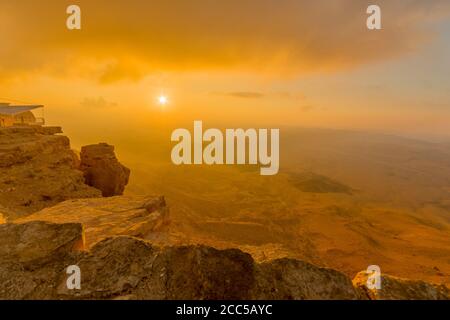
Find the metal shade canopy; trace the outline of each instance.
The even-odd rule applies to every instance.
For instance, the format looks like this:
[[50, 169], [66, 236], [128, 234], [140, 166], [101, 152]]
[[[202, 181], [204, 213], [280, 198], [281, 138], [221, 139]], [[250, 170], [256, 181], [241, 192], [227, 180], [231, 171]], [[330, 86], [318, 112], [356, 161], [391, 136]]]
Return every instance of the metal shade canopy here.
[[0, 103], [0, 114], [7, 115], [15, 115], [19, 114], [36, 109], [45, 107], [42, 105], [12, 105], [4, 104]]

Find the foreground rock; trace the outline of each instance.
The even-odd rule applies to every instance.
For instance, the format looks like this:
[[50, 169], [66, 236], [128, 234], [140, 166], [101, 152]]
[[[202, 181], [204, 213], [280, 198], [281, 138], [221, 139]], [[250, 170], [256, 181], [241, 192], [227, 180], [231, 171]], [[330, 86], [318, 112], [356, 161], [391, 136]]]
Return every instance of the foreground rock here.
[[56, 223], [81, 223], [85, 231], [86, 246], [90, 247], [105, 238], [117, 235], [127, 235], [147, 239], [156, 231], [158, 231], [168, 224], [169, 220], [169, 211], [163, 197], [143, 196], [117, 196], [109, 198], [101, 198], [69, 200], [26, 217], [15, 221], [21, 223], [38, 220]]
[[368, 276], [366, 272], [360, 272], [353, 280], [354, 286], [365, 291], [369, 298], [373, 300], [446, 300], [450, 299], [450, 290], [443, 285], [440, 286], [424, 282], [425, 281], [411, 280], [398, 278], [384, 274], [381, 277], [381, 290], [372, 289], [372, 290], [367, 287]]
[[[0, 240], [6, 240], [6, 244], [0, 245], [0, 299], [199, 299], [357, 299], [362, 296], [347, 277], [334, 270], [319, 268], [307, 263], [285, 259], [262, 264], [256, 264], [250, 255], [236, 249], [219, 250], [204, 246], [156, 247], [142, 240], [124, 236], [108, 238], [95, 245], [89, 252], [80, 252], [79, 247], [81, 225], [67, 224], [59, 225], [40, 222], [33, 222], [19, 225], [7, 224], [0, 227]], [[82, 273], [81, 290], [68, 290], [66, 284], [67, 277], [66, 268], [70, 265], [78, 265]]]
[[80, 156], [81, 160], [80, 169], [84, 172], [85, 182], [89, 185], [101, 190], [104, 197], [108, 197], [123, 194], [125, 187], [128, 183], [130, 174], [130, 170], [121, 164], [120, 164], [115, 155], [114, 151], [114, 147], [105, 143], [101, 143], [99, 144], [86, 146], [82, 147]]
[[68, 199], [96, 197], [102, 196], [100, 191], [85, 184], [82, 172], [77, 169], [78, 163], [76, 154], [70, 148], [70, 143], [67, 137], [55, 134], [62, 132], [60, 127], [28, 126], [26, 127], [16, 127], [0, 128], [0, 203], [2, 207], [2, 212], [6, 218], [12, 219], [23, 216]]
[[[209, 299], [217, 300], [226, 299], [418, 299], [449, 299], [448, 289], [417, 281], [403, 280], [383, 275], [382, 290], [375, 293], [364, 287], [367, 279], [362, 273], [356, 277], [353, 284], [348, 277], [334, 270], [322, 268], [295, 259], [280, 259], [259, 264], [248, 254], [236, 249], [220, 250], [204, 246], [188, 246], [158, 247], [136, 237], [118, 236], [105, 239], [95, 245], [88, 251], [80, 251], [83, 247], [83, 232], [80, 224], [55, 224], [44, 222], [30, 222], [23, 224], [5, 224], [0, 226], [0, 299], [186, 299], [190, 300]], [[71, 265], [78, 265], [81, 271], [81, 290], [69, 290], [66, 285], [67, 279], [66, 268]]]
[[352, 299], [366, 299], [363, 291], [354, 288], [350, 279], [345, 275], [335, 270], [318, 267], [307, 262], [291, 259], [284, 258], [265, 263], [259, 265], [258, 270], [259, 275], [255, 297], [258, 299], [268, 299], [299, 300], [312, 299], [316, 300], [329, 299], [337, 299], [341, 300]]
[[0, 225], [0, 299], [31, 299], [38, 296], [45, 297], [49, 292], [47, 288], [57, 285], [56, 281], [67, 262], [72, 260], [79, 250], [83, 249], [83, 234], [81, 224], [67, 224], [61, 225], [42, 222], [32, 222], [25, 224], [8, 224]]
[[80, 250], [84, 249], [84, 243], [82, 226], [79, 224], [54, 224], [37, 221], [24, 224], [6, 224], [0, 225], [0, 255], [2, 262], [10, 262], [26, 264], [36, 264], [42, 262], [51, 262], [51, 260], [66, 254], [75, 250]]

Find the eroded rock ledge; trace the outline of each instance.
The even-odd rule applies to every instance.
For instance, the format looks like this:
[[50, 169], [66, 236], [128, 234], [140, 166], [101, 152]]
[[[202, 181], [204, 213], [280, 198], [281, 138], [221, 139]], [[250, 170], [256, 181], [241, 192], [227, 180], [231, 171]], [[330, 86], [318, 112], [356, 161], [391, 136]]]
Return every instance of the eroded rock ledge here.
[[[126, 236], [111, 237], [100, 242], [87, 251], [82, 251], [83, 235], [81, 224], [56, 224], [35, 221], [24, 224], [8, 224], [0, 225], [0, 299], [113, 299], [118, 298], [143, 299], [360, 299], [360, 293], [346, 276], [334, 270], [319, 268], [307, 263], [285, 259], [263, 264], [256, 264], [251, 256], [239, 250], [218, 250], [204, 246], [156, 247], [143, 240]], [[70, 265], [78, 265], [82, 272], [82, 286], [80, 291], [69, 291], [66, 286], [66, 276], [65, 269]]]
[[24, 216], [68, 199], [80, 198], [101, 197], [101, 191], [85, 184], [83, 174], [78, 168], [79, 161], [76, 154], [70, 148], [70, 142], [68, 138], [57, 134], [62, 132], [60, 127], [23, 126], [25, 127], [16, 127], [0, 128], [0, 202], [4, 218], [11, 219]]
[[[362, 283], [357, 281], [355, 287], [349, 278], [338, 271], [318, 267], [308, 263], [291, 259], [282, 259], [259, 264], [248, 254], [236, 249], [220, 250], [204, 246], [157, 247], [144, 240], [126, 236], [118, 236], [105, 239], [96, 244], [88, 251], [83, 251], [84, 235], [80, 224], [57, 224], [36, 221], [23, 224], [0, 224], [0, 299], [221, 299], [384, 299], [448, 299], [448, 289], [413, 281], [406, 283], [391, 277], [383, 277], [383, 284], [389, 292], [378, 296], [368, 294]], [[68, 290], [66, 286], [66, 268], [70, 265], [78, 265], [82, 273], [81, 290]]]
[[128, 235], [145, 239], [153, 235], [154, 231], [162, 231], [169, 222], [169, 211], [164, 198], [160, 196], [117, 196], [108, 198], [92, 198], [86, 199], [68, 200], [57, 205], [43, 210], [21, 219], [17, 219], [15, 223], [22, 223], [34, 221], [43, 221], [62, 224], [67, 223], [81, 223], [84, 229], [85, 243], [86, 247], [90, 247], [102, 240], [109, 237], [119, 235]]
[[0, 203], [2, 207], [0, 211], [6, 219], [12, 220], [51, 206], [69, 199], [94, 198], [104, 196], [122, 195], [129, 178], [130, 170], [121, 164], [117, 159], [114, 152], [114, 147], [103, 143], [83, 147], [81, 151], [81, 161], [78, 156], [70, 147], [70, 140], [65, 136], [59, 135], [63, 130], [59, 127], [27, 126], [0, 128]]
[[368, 276], [366, 272], [359, 272], [353, 280], [354, 287], [361, 288], [371, 300], [450, 300], [450, 290], [443, 285], [435, 285], [422, 281], [403, 279], [384, 274], [381, 275], [381, 289], [377, 290], [367, 288], [367, 282]]

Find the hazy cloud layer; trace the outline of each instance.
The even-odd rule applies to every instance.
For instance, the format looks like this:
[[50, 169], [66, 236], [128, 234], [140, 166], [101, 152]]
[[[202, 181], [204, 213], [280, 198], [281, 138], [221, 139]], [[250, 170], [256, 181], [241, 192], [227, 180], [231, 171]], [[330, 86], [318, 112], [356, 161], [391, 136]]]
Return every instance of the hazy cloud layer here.
[[238, 98], [253, 99], [263, 98], [264, 96], [264, 94], [257, 92], [232, 92], [224, 94], [227, 96]]
[[5, 78], [15, 75], [42, 74], [94, 78], [105, 83], [126, 79], [138, 79], [149, 74], [164, 71], [233, 71], [265, 73], [274, 76], [294, 75], [319, 72], [333, 72], [398, 57], [416, 50], [433, 38], [434, 33], [428, 22], [437, 20], [450, 12], [450, 2], [446, 0], [429, 0], [377, 1], [383, 11], [383, 30], [375, 32], [366, 30], [366, 7], [372, 2], [357, 0], [324, 0], [316, 1], [284, 0], [232, 0], [222, 1], [196, 0], [179, 0], [75, 1], [82, 7], [82, 31], [68, 31], [65, 27], [67, 2], [44, 0], [38, 2], [26, 0], [14, 2], [1, 0], [0, 5], [0, 70]]
[[93, 98], [87, 97], [86, 98], [85, 97], [81, 103], [80, 103], [82, 107], [89, 108], [104, 108], [113, 107], [117, 106], [117, 103], [108, 101], [102, 97]]

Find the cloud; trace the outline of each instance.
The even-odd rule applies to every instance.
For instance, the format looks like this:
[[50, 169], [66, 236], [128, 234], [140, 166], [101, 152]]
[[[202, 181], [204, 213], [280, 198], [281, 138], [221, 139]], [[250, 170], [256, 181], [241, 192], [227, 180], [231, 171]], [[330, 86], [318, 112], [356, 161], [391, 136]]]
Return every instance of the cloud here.
[[366, 9], [371, 1], [351, 0], [330, 1], [326, 0], [229, 0], [225, 1], [195, 0], [112, 1], [102, 0], [79, 0], [83, 18], [81, 31], [68, 31], [65, 26], [65, 11], [67, 3], [48, 0], [41, 0], [37, 11], [34, 0], [23, 0], [14, 2], [1, 1], [0, 6], [0, 70], [5, 77], [32, 74], [46, 74], [54, 76], [79, 76], [96, 79], [104, 84], [122, 80], [137, 80], [156, 72], [212, 71], [261, 73], [278, 77], [345, 70], [364, 65], [396, 58], [416, 50], [432, 39], [434, 32], [426, 22], [436, 21], [450, 12], [450, 2], [446, 0], [431, 0], [427, 1], [407, 0], [400, 1], [382, 0], [376, 2], [382, 7], [383, 31], [368, 31], [366, 27]]
[[302, 105], [304, 106], [300, 106], [299, 109], [300, 111], [305, 112], [311, 111], [314, 110], [314, 106], [310, 105]]
[[306, 96], [303, 93], [299, 92], [292, 92], [282, 91], [280, 92], [276, 92], [272, 94], [273, 96], [278, 98], [296, 100], [300, 101], [302, 100], [306, 100]]
[[117, 106], [117, 103], [106, 101], [103, 97], [91, 98], [87, 97], [80, 103], [82, 107], [89, 108], [104, 108], [113, 107]]
[[225, 93], [225, 95], [232, 97], [239, 98], [254, 99], [263, 98], [264, 96], [264, 94], [257, 92], [232, 92], [228, 93]]

